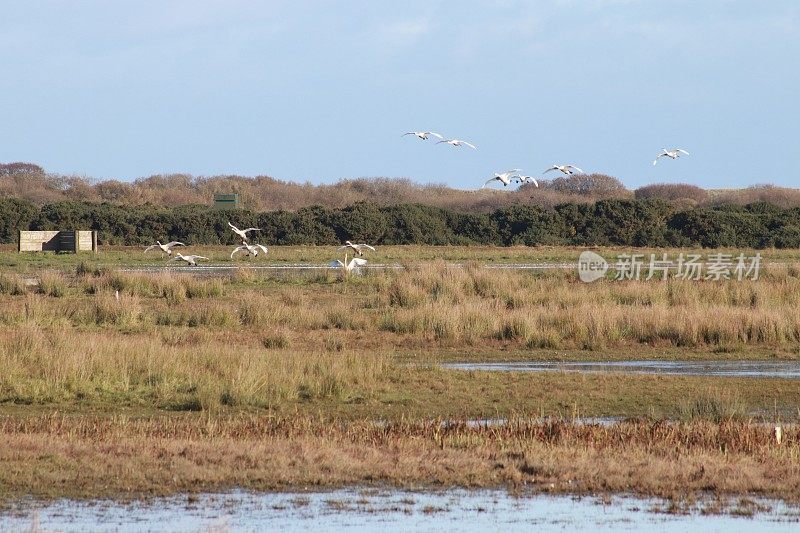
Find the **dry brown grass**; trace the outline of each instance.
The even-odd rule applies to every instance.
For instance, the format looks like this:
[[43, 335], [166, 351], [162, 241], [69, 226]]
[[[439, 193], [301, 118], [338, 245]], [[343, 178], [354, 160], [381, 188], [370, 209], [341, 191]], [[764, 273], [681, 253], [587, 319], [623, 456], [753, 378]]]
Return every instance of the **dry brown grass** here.
[[[774, 350], [793, 358], [800, 338], [800, 269], [795, 265], [774, 265], [759, 282], [577, 282], [573, 274], [491, 271], [474, 264], [456, 270], [440, 262], [410, 264], [398, 271], [299, 282], [245, 275], [213, 280], [174, 275], [154, 276], [99, 272], [87, 275], [42, 274], [38, 290], [24, 288], [22, 277], [0, 276], [0, 441], [0, 496], [128, 496], [244, 487], [258, 489], [367, 484], [528, 488], [566, 492], [622, 492], [667, 496], [702, 490], [723, 494], [755, 493], [790, 499], [800, 494], [800, 459], [797, 427], [786, 427], [782, 446], [770, 441], [770, 428], [746, 422], [755, 411], [769, 418], [795, 418], [800, 392], [793, 381], [734, 378], [460, 372], [428, 366], [438, 351], [491, 353], [496, 359], [514, 349], [534, 358], [537, 351], [662, 348], [715, 351]], [[582, 426], [512, 416], [516, 412], [682, 418], [688, 422], [631, 422], [612, 427]], [[512, 417], [508, 426], [476, 428], [431, 417]], [[51, 409], [65, 410], [72, 414], [40, 414]]]
[[[39, 358], [84, 344], [78, 337], [91, 330], [101, 346], [105, 334], [120, 352], [140, 352], [144, 342], [131, 334], [167, 339], [187, 328], [199, 331], [223, 353], [256, 347], [277, 350], [291, 349], [304, 353], [324, 353], [354, 346], [357, 352], [477, 348], [487, 349], [600, 351], [638, 347], [719, 351], [774, 350], [791, 356], [800, 341], [800, 270], [794, 265], [775, 265], [757, 282], [700, 282], [673, 280], [665, 282], [612, 282], [580, 283], [572, 273], [531, 273], [487, 270], [476, 265], [461, 269], [435, 262], [412, 265], [398, 271], [376, 272], [339, 281], [334, 278], [294, 284], [247, 277], [224, 280], [165, 274], [152, 276], [115, 273], [66, 279], [62, 274], [42, 275], [38, 294], [25, 291], [19, 279], [9, 275], [0, 280], [0, 303], [4, 311], [0, 320], [0, 333], [5, 359], [0, 364], [24, 364], [10, 349], [22, 331], [33, 331], [33, 337], [49, 339]], [[25, 375], [29, 371], [22, 366], [14, 374]]]
[[[425, 366], [446, 359], [498, 360], [626, 357], [694, 358], [796, 357], [798, 309], [795, 273], [784, 267], [759, 283], [578, 283], [566, 274], [539, 275], [489, 272], [474, 265], [460, 271], [439, 263], [410, 266], [407, 270], [319, 283], [297, 284], [255, 279], [221, 282], [222, 297], [173, 297], [176, 290], [193, 291], [213, 282], [201, 279], [129, 276], [70, 280], [66, 295], [57, 298], [37, 292], [0, 296], [0, 404], [110, 409], [131, 408], [216, 411], [229, 409], [320, 410], [340, 417], [389, 416], [493, 416], [519, 409], [560, 415], [575, 410], [592, 415], [641, 415], [691, 417], [703, 412], [736, 412], [795, 417], [800, 394], [791, 381], [711, 378], [680, 378], [460, 372]], [[708, 395], [713, 386], [738, 394], [741, 406], [727, 405]], [[123, 288], [118, 301], [113, 291]]]
[[[690, 347], [743, 345], [791, 346], [800, 341], [800, 279], [778, 266], [769, 278], [756, 283], [739, 282], [711, 283], [671, 280], [665, 283], [642, 282], [581, 284], [569, 276], [490, 272], [480, 268], [454, 269], [435, 263], [397, 273], [388, 283], [376, 282], [368, 308], [378, 329], [446, 345], [468, 345], [493, 339], [530, 348], [564, 348], [595, 349], [639, 344]], [[351, 304], [351, 312], [357, 312], [365, 303]]]
[[[56, 403], [71, 400], [102, 402], [127, 401], [144, 397], [149, 403], [164, 408], [196, 410], [213, 410], [223, 405], [264, 407], [284, 401], [319, 398], [346, 399], [353, 388], [363, 395], [375, 388], [390, 365], [385, 357], [351, 352], [337, 353], [296, 351], [287, 353], [280, 344], [282, 337], [254, 337], [239, 343], [200, 342], [201, 336], [175, 331], [176, 335], [166, 334], [160, 337], [89, 333], [78, 335], [73, 332], [56, 329], [45, 330], [34, 324], [26, 324], [5, 334], [0, 349], [0, 393], [5, 400], [17, 403]], [[117, 302], [112, 300], [102, 304], [104, 309], [94, 311], [96, 318], [125, 325], [134, 319], [128, 313], [117, 314], [112, 310]]]
[[220, 278], [208, 279], [200, 279], [167, 272], [152, 274], [144, 274], [109, 272], [105, 272], [95, 276], [81, 276], [79, 286], [86, 293], [95, 294], [105, 291], [119, 291], [124, 294], [153, 298], [164, 298], [170, 303], [177, 303], [189, 298], [200, 298], [219, 297], [223, 295], [223, 282]]
[[17, 296], [26, 294], [27, 292], [26, 286], [23, 279], [19, 275], [11, 273], [0, 273], [0, 294], [7, 295]]
[[0, 485], [4, 499], [26, 494], [42, 497], [124, 497], [192, 491], [222, 490], [237, 487], [260, 490], [375, 484], [408, 487], [493, 487], [575, 493], [626, 492], [684, 499], [699, 492], [721, 495], [746, 493], [795, 500], [800, 492], [800, 447], [797, 428], [784, 428], [784, 442], [778, 446], [771, 438], [770, 428], [741, 422], [707, 423], [628, 422], [609, 427], [577, 425], [561, 420], [546, 422], [517, 417], [504, 426], [476, 427], [438, 421], [377, 424], [370, 422], [324, 422], [301, 416], [281, 418], [243, 415], [229, 418], [201, 416], [137, 419], [125, 417], [77, 417], [56, 415], [0, 419], [0, 433], [5, 444], [0, 450]]

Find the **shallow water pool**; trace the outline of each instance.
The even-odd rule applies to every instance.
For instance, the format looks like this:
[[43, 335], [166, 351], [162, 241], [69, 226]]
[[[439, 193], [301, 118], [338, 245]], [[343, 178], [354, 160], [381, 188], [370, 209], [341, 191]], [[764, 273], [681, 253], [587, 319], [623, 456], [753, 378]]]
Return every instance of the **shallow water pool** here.
[[80, 502], [65, 500], [50, 503], [22, 502], [0, 514], [0, 529], [17, 531], [22, 529], [72, 531], [114, 530], [119, 531], [254, 531], [272, 530], [305, 532], [311, 530], [340, 531], [412, 530], [417, 531], [483, 531], [490, 530], [519, 531], [624, 530], [683, 531], [691, 530], [737, 532], [797, 530], [797, 511], [780, 502], [751, 502], [744, 504], [734, 501], [729, 510], [746, 515], [757, 509], [754, 516], [707, 515], [702, 513], [703, 505], [686, 514], [672, 514], [655, 511], [668, 507], [663, 502], [625, 497], [616, 497], [604, 500], [592, 497], [548, 496], [513, 496], [502, 490], [469, 491], [461, 489], [427, 492], [363, 489], [344, 489], [328, 492], [309, 492], [256, 494], [244, 492], [182, 496], [129, 503], [106, 501]]
[[590, 362], [512, 362], [490, 363], [446, 363], [441, 365], [445, 368], [463, 370], [530, 372], [548, 372], [557, 371], [581, 373], [618, 373], [699, 376], [719, 376], [800, 379], [800, 362], [790, 361], [733, 361], [729, 360], [707, 361], [677, 361], [632, 360], [628, 361]]

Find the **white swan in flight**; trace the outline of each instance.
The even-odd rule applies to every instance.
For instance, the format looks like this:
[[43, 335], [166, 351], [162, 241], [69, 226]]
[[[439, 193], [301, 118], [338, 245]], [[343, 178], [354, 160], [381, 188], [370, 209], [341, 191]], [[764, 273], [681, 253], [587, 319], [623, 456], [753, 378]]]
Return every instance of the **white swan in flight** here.
[[533, 177], [531, 176], [527, 176], [519, 175], [512, 178], [517, 181], [522, 185], [526, 184], [527, 183], [533, 183], [535, 187], [539, 187], [538, 181]]
[[661, 157], [668, 157], [672, 159], [677, 159], [680, 155], [682, 153], [689, 156], [689, 153], [683, 149], [677, 148], [672, 150], [668, 150], [662, 147], [662, 152], [659, 154], [657, 156], [653, 162], [654, 167]]
[[181, 260], [186, 262], [192, 266], [197, 266], [197, 260], [209, 260], [209, 258], [207, 257], [196, 255], [189, 255], [185, 256], [178, 252], [175, 257], [168, 261], [171, 262]]
[[583, 170], [575, 166], [570, 164], [564, 165], [554, 165], [543, 172], [546, 173], [555, 170], [559, 171], [566, 175], [572, 175], [575, 171], [579, 172], [583, 174], [584, 172]]
[[229, 222], [227, 223], [233, 231], [242, 238], [243, 242], [248, 241], [247, 233], [251, 231], [261, 231], [261, 229], [252, 227], [251, 228], [241, 229], [238, 228]]
[[505, 186], [509, 185], [514, 178], [518, 177], [518, 172], [522, 169], [513, 169], [499, 173], [495, 173], [493, 177], [486, 181], [481, 188], [485, 188], [488, 184], [494, 181], [500, 181]]
[[432, 135], [440, 139], [443, 139], [443, 136], [438, 133], [430, 131], [414, 131], [408, 132], [402, 136], [413, 135], [417, 137], [422, 140], [427, 140], [430, 135]]
[[444, 140], [440, 140], [435, 144], [445, 143], [455, 147], [459, 147], [465, 145], [470, 147], [475, 150], [477, 150], [476, 146], [466, 141], [457, 139], [446, 139]]
[[172, 252], [172, 248], [178, 246], [185, 246], [185, 244], [181, 242], [177, 241], [173, 241], [165, 244], [161, 244], [160, 241], [156, 241], [155, 245], [148, 246], [144, 251], [145, 253], [153, 249], [158, 248], [164, 253], [171, 256]]
[[339, 268], [343, 269], [347, 273], [348, 273], [359, 267], [366, 265], [368, 262], [367, 260], [355, 257], [352, 258], [348, 264], [347, 259], [347, 254], [345, 254], [344, 262], [337, 259], [328, 264], [330, 268]]
[[265, 256], [268, 252], [267, 247], [259, 244], [249, 244], [243, 241], [242, 245], [235, 248], [230, 255], [230, 258], [233, 259], [234, 255], [238, 252], [243, 251], [247, 251], [247, 256], [257, 257], [261, 250]]
[[375, 251], [375, 248], [367, 244], [354, 244], [349, 241], [345, 241], [345, 245], [338, 248], [339, 251], [347, 249], [351, 249], [359, 256], [363, 256], [363, 251], [366, 249], [373, 251]]

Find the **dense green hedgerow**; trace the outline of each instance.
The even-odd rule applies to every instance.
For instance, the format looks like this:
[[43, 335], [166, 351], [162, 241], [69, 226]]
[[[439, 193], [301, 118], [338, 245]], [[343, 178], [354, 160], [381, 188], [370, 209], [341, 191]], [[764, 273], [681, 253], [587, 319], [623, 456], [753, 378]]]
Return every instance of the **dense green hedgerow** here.
[[15, 243], [17, 229], [98, 229], [101, 244], [137, 245], [173, 239], [200, 244], [235, 244], [236, 238], [226, 225], [229, 220], [238, 225], [261, 227], [260, 241], [273, 244], [336, 244], [348, 239], [381, 244], [409, 244], [454, 245], [475, 244], [528, 245], [551, 244], [575, 245], [745, 247], [754, 248], [774, 247], [781, 248], [800, 247], [800, 208], [785, 209], [766, 203], [685, 208], [658, 199], [602, 200], [592, 203], [566, 203], [547, 209], [531, 205], [520, 205], [496, 210], [490, 213], [468, 213], [417, 204], [402, 204], [383, 206], [361, 203], [338, 209], [315, 206], [293, 211], [252, 212], [248, 210], [220, 211], [197, 205], [166, 208], [149, 205], [123, 206], [107, 203], [61, 202], [37, 206], [24, 200], [0, 198], [0, 242]]

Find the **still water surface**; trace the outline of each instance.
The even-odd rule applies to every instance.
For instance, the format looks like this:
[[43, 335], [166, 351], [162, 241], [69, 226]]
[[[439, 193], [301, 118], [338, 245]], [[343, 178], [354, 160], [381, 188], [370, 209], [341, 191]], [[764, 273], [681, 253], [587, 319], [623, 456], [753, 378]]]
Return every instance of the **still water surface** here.
[[[667, 508], [663, 502], [625, 497], [615, 497], [605, 501], [593, 497], [545, 496], [540, 495], [517, 497], [500, 490], [469, 491], [461, 489], [427, 492], [363, 489], [344, 489], [330, 492], [256, 494], [247, 492], [182, 496], [129, 503], [106, 501], [80, 502], [65, 500], [48, 503], [22, 502], [0, 514], [0, 531], [15, 531], [30, 529], [45, 531], [299, 531], [377, 531], [381, 530], [446, 531], [571, 531], [575, 530], [680, 532], [692, 530], [725, 532], [798, 531], [798, 511], [780, 502], [759, 501], [762, 510], [751, 517], [724, 515], [704, 515], [698, 510], [685, 514], [669, 514], [653, 510]], [[737, 500], [732, 500], [734, 510], [739, 505]]]
[[674, 361], [630, 360], [628, 361], [591, 362], [514, 362], [492, 363], [446, 363], [441, 366], [445, 368], [464, 370], [534, 372], [557, 371], [583, 373], [617, 373], [704, 376], [750, 377], [800, 379], [800, 361], [741, 361], [729, 360], [707, 361]]

